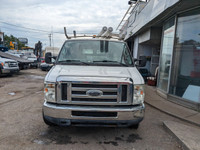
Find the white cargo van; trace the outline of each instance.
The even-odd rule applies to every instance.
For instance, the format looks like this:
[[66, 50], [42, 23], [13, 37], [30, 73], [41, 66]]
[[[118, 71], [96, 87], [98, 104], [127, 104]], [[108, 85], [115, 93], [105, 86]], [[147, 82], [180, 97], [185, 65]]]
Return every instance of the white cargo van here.
[[[127, 45], [124, 41], [114, 39], [110, 36], [86, 37], [77, 37], [75, 38], [71, 38], [65, 41], [56, 60], [55, 64], [46, 76], [44, 83], [45, 100], [43, 106], [43, 118], [45, 123], [49, 125], [56, 125], [67, 126], [71, 125], [76, 126], [128, 126], [136, 128], [143, 119], [145, 106], [144, 105], [144, 98], [145, 94], [144, 89], [144, 81], [134, 64], [135, 64], [133, 60]], [[47, 63], [50, 63], [51, 59], [51, 54], [47, 53], [45, 58]]]

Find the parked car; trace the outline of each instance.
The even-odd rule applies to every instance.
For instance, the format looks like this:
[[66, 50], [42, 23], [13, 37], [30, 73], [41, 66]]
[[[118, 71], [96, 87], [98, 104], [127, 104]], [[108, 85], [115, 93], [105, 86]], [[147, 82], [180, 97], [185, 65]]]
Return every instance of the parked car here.
[[5, 74], [10, 74], [19, 72], [19, 67], [17, 61], [10, 59], [8, 59], [0, 57], [0, 75]]

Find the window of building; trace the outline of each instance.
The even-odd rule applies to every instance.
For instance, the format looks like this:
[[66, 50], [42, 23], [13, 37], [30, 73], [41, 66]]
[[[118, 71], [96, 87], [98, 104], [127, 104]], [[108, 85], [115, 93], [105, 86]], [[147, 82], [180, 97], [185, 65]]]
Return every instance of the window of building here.
[[174, 42], [175, 24], [175, 18], [172, 18], [164, 24], [163, 29], [163, 35], [162, 46], [161, 50], [162, 50], [160, 57], [160, 61], [159, 70], [160, 70], [158, 82], [158, 88], [166, 92], [168, 92], [169, 77], [171, 64], [172, 53], [173, 51]]
[[185, 99], [200, 103], [200, 9], [198, 9], [182, 14], [178, 17], [177, 28], [175, 44], [173, 60], [173, 66], [171, 76], [170, 93]]

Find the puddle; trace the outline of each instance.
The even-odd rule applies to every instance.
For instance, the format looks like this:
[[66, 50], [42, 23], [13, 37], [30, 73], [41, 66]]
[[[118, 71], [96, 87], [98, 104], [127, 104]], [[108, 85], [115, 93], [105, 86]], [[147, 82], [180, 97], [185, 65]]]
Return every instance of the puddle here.
[[43, 132], [42, 132], [38, 135], [43, 136], [49, 134], [45, 131]]
[[45, 145], [45, 142], [40, 140], [35, 139], [33, 142], [37, 144], [43, 145], [44, 143]]
[[10, 92], [12, 93], [8, 93], [8, 94], [13, 96], [17, 94], [14, 92]]
[[35, 75], [29, 75], [26, 77], [30, 78], [35, 79], [44, 79], [46, 77]]
[[133, 143], [137, 140], [142, 140], [142, 138], [137, 134], [130, 134], [127, 139], [126, 142], [129, 143]]

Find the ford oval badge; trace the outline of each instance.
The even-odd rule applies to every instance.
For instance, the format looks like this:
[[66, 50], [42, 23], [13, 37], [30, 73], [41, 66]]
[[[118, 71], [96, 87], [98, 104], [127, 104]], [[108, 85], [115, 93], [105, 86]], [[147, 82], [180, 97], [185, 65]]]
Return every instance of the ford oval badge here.
[[94, 97], [99, 97], [103, 95], [103, 92], [100, 90], [88, 90], [86, 93], [86, 95]]

